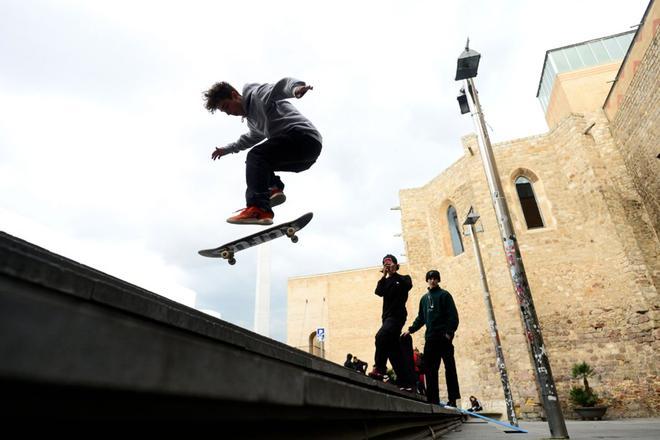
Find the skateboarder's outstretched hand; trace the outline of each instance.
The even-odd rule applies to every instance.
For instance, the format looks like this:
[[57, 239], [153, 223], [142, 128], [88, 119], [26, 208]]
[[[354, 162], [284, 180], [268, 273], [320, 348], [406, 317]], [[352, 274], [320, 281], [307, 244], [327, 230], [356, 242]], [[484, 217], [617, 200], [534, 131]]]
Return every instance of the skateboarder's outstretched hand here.
[[297, 99], [302, 98], [308, 90], [313, 90], [313, 86], [309, 85], [304, 85], [306, 86], [299, 86], [294, 89], [294, 95]]
[[223, 156], [228, 154], [228, 151], [220, 147], [216, 147], [215, 151], [212, 154], [212, 159], [214, 160], [218, 159]]

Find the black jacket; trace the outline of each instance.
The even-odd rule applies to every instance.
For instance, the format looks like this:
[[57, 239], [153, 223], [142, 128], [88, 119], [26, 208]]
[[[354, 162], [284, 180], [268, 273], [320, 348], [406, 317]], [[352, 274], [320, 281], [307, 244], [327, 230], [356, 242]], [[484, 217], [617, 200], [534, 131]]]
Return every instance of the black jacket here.
[[389, 318], [395, 319], [403, 325], [407, 319], [406, 302], [408, 298], [408, 293], [412, 287], [412, 281], [410, 275], [402, 275], [395, 273], [388, 278], [382, 277], [378, 282], [375, 292], [376, 295], [383, 297], [383, 301], [382, 320], [384, 321]]

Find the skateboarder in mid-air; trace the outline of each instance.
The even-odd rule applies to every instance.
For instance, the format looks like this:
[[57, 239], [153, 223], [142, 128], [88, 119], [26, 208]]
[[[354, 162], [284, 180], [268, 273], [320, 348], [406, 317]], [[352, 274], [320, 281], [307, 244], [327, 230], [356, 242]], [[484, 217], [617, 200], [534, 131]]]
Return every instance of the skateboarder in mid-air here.
[[284, 202], [286, 198], [283, 192], [284, 184], [273, 172], [278, 171], [301, 172], [311, 167], [319, 157], [322, 147], [322, 137], [314, 125], [297, 110], [287, 99], [295, 97], [300, 98], [314, 88], [304, 82], [290, 78], [284, 78], [273, 84], [246, 84], [241, 94], [229, 84], [225, 82], [217, 83], [204, 93], [206, 109], [212, 113], [218, 110], [232, 116], [239, 116], [247, 120], [248, 132], [240, 136], [238, 140], [223, 147], [216, 147], [211, 157], [215, 160], [230, 153], [234, 153], [251, 148], [246, 160], [246, 207], [227, 219], [228, 223], [269, 225], [273, 223], [274, 214], [271, 208]]

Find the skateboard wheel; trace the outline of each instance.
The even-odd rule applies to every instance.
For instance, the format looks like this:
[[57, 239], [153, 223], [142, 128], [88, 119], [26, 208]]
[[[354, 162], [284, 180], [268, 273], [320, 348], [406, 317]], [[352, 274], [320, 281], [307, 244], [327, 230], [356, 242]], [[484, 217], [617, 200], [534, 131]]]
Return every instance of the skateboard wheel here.
[[236, 263], [236, 259], [234, 258], [230, 258], [229, 260], [228, 258], [228, 262], [230, 265], [234, 265]]
[[286, 235], [291, 238], [294, 236], [295, 236], [295, 232], [296, 232], [294, 228], [292, 227], [290, 227], [286, 229]]
[[296, 235], [292, 235], [290, 238], [293, 243], [297, 243], [299, 239]]
[[222, 258], [226, 259], [230, 258], [230, 252], [225, 250], [226, 251], [222, 251], [220, 255]]

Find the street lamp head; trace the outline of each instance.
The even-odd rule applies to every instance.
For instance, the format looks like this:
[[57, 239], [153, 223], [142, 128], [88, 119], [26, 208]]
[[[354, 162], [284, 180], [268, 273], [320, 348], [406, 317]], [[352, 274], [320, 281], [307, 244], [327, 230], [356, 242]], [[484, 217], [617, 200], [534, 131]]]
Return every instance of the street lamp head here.
[[458, 59], [457, 62], [456, 81], [471, 78], [473, 78], [477, 76], [478, 67], [480, 59], [480, 54], [473, 50], [469, 49], [469, 38], [465, 49]]
[[480, 217], [473, 207], [471, 206], [465, 221], [464, 221], [463, 225], [472, 225], [476, 224]]
[[461, 88], [459, 94], [457, 98], [459, 105], [461, 113], [461, 114], [465, 114], [470, 112], [470, 109], [467, 97], [464, 88]]

